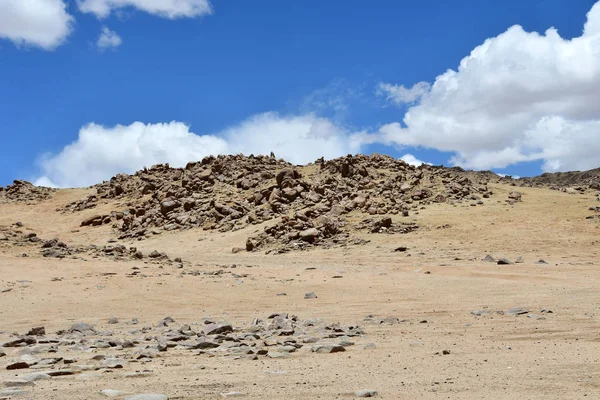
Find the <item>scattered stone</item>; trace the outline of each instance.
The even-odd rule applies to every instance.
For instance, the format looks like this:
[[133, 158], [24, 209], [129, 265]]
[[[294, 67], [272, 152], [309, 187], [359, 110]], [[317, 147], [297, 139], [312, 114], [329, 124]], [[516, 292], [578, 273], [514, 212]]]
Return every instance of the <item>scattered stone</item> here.
[[322, 344], [313, 347], [311, 352], [314, 352], [322, 354], [328, 354], [332, 353], [343, 352], [347, 350], [342, 346], [333, 344]]
[[77, 323], [72, 325], [70, 329], [70, 333], [80, 333], [84, 335], [94, 335], [97, 333], [96, 332], [93, 326], [89, 324], [85, 323]]
[[498, 265], [512, 265], [513, 263], [507, 259], [505, 258], [500, 258], [497, 262]]
[[534, 263], [537, 264], [542, 265], [546, 265], [548, 264], [545, 260], [541, 259], [536, 262]]
[[522, 195], [522, 193], [518, 192], [511, 192], [510, 194], [509, 192], [508, 198], [511, 200], [517, 201], [521, 201]]
[[221, 397], [226, 398], [232, 398], [243, 397], [246, 395], [240, 392], [229, 392], [227, 393], [221, 393]]
[[109, 389], [105, 389], [100, 391], [101, 394], [107, 397], [113, 398], [116, 397], [120, 397], [126, 394], [122, 391]]
[[317, 295], [313, 292], [309, 292], [304, 295], [304, 299], [316, 299], [317, 297]]
[[39, 372], [37, 373], [33, 373], [22, 376], [20, 379], [24, 380], [28, 382], [36, 382], [42, 380], [47, 380], [52, 378], [51, 376], [45, 373]]
[[523, 315], [529, 313], [529, 312], [526, 308], [520, 307], [513, 307], [506, 312], [506, 314], [511, 315]]
[[516, 259], [515, 263], [523, 263], [525, 262], [522, 256], [520, 256]]
[[17, 362], [7, 365], [6, 369], [8, 370], [27, 369], [31, 366], [26, 362], [24, 362], [20, 361], [22, 362]]
[[25, 335], [30, 336], [43, 336], [46, 334], [45, 329], [44, 327], [37, 327], [30, 329], [30, 331]]
[[486, 257], [482, 260], [485, 262], [489, 262], [494, 263], [497, 261], [490, 255], [486, 255]]
[[361, 398], [367, 398], [376, 397], [378, 394], [378, 392], [374, 390], [360, 390], [355, 393], [356, 397]]
[[208, 324], [210, 325], [206, 325], [203, 329], [203, 333], [207, 335], [214, 335], [228, 333], [233, 332], [233, 329], [231, 325], [223, 324], [225, 325], [215, 324]]
[[4, 386], [9, 388], [14, 387], [16, 387], [35, 386], [35, 384], [36, 383], [27, 381], [20, 379], [12, 379], [14, 380], [9, 380], [4, 382]]

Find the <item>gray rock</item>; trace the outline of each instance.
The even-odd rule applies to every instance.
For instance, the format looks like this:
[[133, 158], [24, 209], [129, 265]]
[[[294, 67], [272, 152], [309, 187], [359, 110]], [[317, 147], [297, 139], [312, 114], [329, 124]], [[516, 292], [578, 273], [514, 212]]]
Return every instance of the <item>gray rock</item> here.
[[107, 389], [105, 389], [100, 392], [103, 396], [110, 397], [110, 398], [119, 397], [123, 396], [125, 393], [121, 391], [117, 390]]
[[507, 259], [505, 258], [500, 258], [497, 262], [498, 265], [512, 265], [513, 263]]
[[520, 307], [514, 307], [505, 312], [509, 315], [521, 315], [529, 313], [529, 312], [526, 308]]
[[376, 397], [378, 393], [374, 390], [360, 390], [355, 393], [356, 397], [361, 398], [365, 398]]
[[548, 264], [545, 260], [541, 259], [536, 262], [534, 263], [537, 264], [542, 265], [546, 265]]
[[229, 392], [227, 393], [221, 393], [221, 397], [226, 398], [231, 398], [244, 397], [245, 395], [245, 394], [238, 392]]
[[107, 359], [102, 362], [102, 366], [105, 368], [112, 369], [122, 369], [127, 362], [123, 360], [117, 359]]
[[480, 316], [487, 315], [491, 314], [491, 312], [487, 310], [473, 310], [472, 312], [471, 310], [471, 314], [476, 316]]
[[4, 382], [4, 386], [9, 388], [14, 387], [16, 387], [35, 386], [35, 382], [26, 381], [22, 379], [16, 379], [12, 380], [9, 380]]
[[31, 329], [30, 330], [27, 334], [29, 336], [43, 336], [46, 334], [45, 329], [44, 327], [35, 327]]
[[129, 396], [124, 399], [126, 400], [168, 400], [168, 396], [167, 396], [163, 394], [139, 394], [137, 395]]
[[27, 336], [19, 338], [3, 343], [0, 347], [19, 347], [23, 345], [28, 345], [35, 344], [37, 341], [35, 337], [30, 336]]
[[289, 358], [290, 356], [290, 354], [285, 352], [271, 351], [269, 351], [267, 355], [267, 357], [276, 359], [279, 358]]
[[45, 373], [39, 372], [35, 373], [32, 373], [21, 377], [18, 379], [24, 380], [28, 382], [35, 382], [41, 380], [47, 380], [52, 378], [51, 376]]
[[304, 297], [306, 299], [316, 299], [317, 297], [317, 295], [313, 292], [308, 292], [310, 293], [306, 293]]
[[307, 242], [312, 243], [314, 242], [315, 238], [317, 238], [319, 234], [319, 231], [315, 228], [311, 228], [301, 231], [300, 233], [300, 239]]
[[89, 324], [80, 322], [80, 323], [73, 324], [70, 329], [70, 333], [80, 333], [84, 335], [92, 335], [96, 334], [96, 332], [93, 326]]
[[118, 324], [118, 322], [119, 322], [117, 318], [113, 317], [109, 319], [107, 323], [110, 324]]
[[347, 350], [342, 346], [334, 344], [323, 344], [312, 347], [312, 352], [323, 354], [328, 354], [332, 353], [343, 352]]
[[523, 263], [525, 262], [522, 256], [520, 256], [516, 259], [515, 263]]
[[0, 391], [0, 399], [4, 399], [7, 398], [9, 399], [13, 397], [11, 396], [16, 396], [23, 395], [27, 393], [26, 391], [19, 388], [9, 388], [4, 390]]
[[491, 262], [493, 263], [497, 261], [490, 255], [487, 255], [483, 260], [485, 262]]
[[226, 333], [233, 332], [233, 330], [232, 326], [227, 324], [223, 325], [219, 324], [209, 324], [203, 327], [203, 333], [207, 335], [211, 335], [222, 334]]

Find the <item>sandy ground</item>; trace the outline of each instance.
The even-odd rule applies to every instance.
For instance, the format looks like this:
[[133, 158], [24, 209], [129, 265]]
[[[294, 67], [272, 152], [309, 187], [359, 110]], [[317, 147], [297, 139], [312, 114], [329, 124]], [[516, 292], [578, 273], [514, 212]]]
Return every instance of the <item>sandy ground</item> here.
[[[598, 205], [592, 195], [574, 195], [542, 189], [523, 189], [523, 202], [510, 206], [503, 201], [512, 187], [493, 186], [494, 195], [480, 207], [435, 205], [410, 218], [423, 228], [408, 235], [365, 235], [372, 242], [363, 246], [276, 255], [243, 252], [232, 255], [231, 248], [243, 246], [248, 235], [263, 227], [255, 226], [225, 235], [198, 230], [162, 234], [145, 241], [123, 243], [148, 252], [155, 249], [188, 261], [184, 269], [146, 264], [141, 261], [117, 262], [104, 259], [72, 260], [43, 259], [37, 255], [21, 258], [22, 248], [0, 247], [0, 289], [11, 286], [11, 292], [0, 293], [0, 343], [16, 332], [23, 334], [32, 327], [44, 325], [48, 333], [67, 328], [74, 322], [83, 321], [118, 334], [132, 328], [124, 323], [106, 325], [111, 316], [123, 321], [136, 317], [142, 325], [153, 325], [168, 315], [180, 323], [197, 323], [204, 317], [226, 320], [236, 325], [246, 325], [254, 318], [285, 311], [305, 319], [314, 318], [363, 326], [366, 334], [344, 353], [322, 354], [300, 351], [291, 358], [249, 360], [195, 355], [187, 351], [171, 350], [147, 363], [130, 363], [122, 369], [60, 377], [38, 382], [18, 398], [51, 399], [101, 399], [100, 389], [115, 389], [130, 393], [164, 393], [171, 399], [218, 399], [222, 393], [238, 392], [248, 399], [320, 399], [353, 398], [357, 390], [373, 388], [381, 399], [537, 399], [600, 398], [600, 367], [599, 272], [600, 220], [587, 220], [588, 207]], [[20, 222], [44, 239], [57, 236], [69, 244], [104, 244], [115, 235], [109, 227], [79, 228], [79, 221], [99, 210], [61, 215], [54, 209], [86, 194], [85, 190], [60, 191], [52, 200], [33, 206], [0, 204], [0, 226]], [[5, 363], [18, 357], [19, 349], [7, 348], [7, 356], [0, 359], [0, 383], [33, 371], [5, 371]], [[530, 309], [530, 315], [471, 315], [472, 310], [506, 311], [514, 306]], [[481, 261], [488, 254], [513, 260], [522, 255], [524, 264], [498, 265]], [[374, 324], [364, 320], [367, 315], [399, 318], [397, 324]], [[84, 365], [95, 353], [66, 354]], [[183, 270], [205, 272], [225, 270], [223, 275], [182, 275]], [[132, 378], [126, 375], [136, 371], [148, 371], [147, 376]], [[145, 276], [126, 277], [137, 266]], [[303, 299], [306, 292], [316, 292], [318, 299]], [[408, 246], [408, 252], [393, 252], [397, 246]], [[535, 264], [541, 258], [549, 264]]]

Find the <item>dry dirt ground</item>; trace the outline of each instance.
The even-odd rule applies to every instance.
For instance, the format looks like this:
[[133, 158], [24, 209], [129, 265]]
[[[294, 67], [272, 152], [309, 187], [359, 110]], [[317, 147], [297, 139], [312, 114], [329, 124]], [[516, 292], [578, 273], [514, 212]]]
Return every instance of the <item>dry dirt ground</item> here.
[[[261, 357], [257, 360], [203, 354], [172, 348], [147, 362], [127, 362], [122, 369], [99, 369], [35, 382], [20, 394], [5, 394], [0, 396], [30, 399], [103, 399], [102, 389], [122, 390], [121, 399], [131, 394], [162, 393], [170, 399], [219, 399], [225, 394], [246, 399], [319, 399], [354, 398], [358, 390], [371, 389], [382, 399], [537, 399], [600, 398], [600, 257], [600, 219], [586, 220], [589, 206], [598, 206], [593, 195], [570, 194], [544, 189], [521, 189], [523, 201], [512, 206], [505, 203], [510, 186], [490, 185], [496, 195], [476, 207], [437, 204], [411, 217], [422, 229], [406, 235], [365, 235], [371, 242], [363, 246], [273, 255], [230, 251], [234, 247], [243, 247], [247, 236], [263, 227], [255, 226], [225, 234], [196, 230], [158, 235], [148, 240], [122, 243], [149, 252], [155, 249], [186, 261], [184, 269], [135, 261], [117, 262], [105, 259], [45, 259], [34, 252], [24, 259], [21, 247], [0, 248], [0, 342], [10, 340], [14, 332], [21, 334], [36, 326], [44, 326], [49, 336], [80, 321], [117, 335], [145, 326], [152, 326], [168, 315], [179, 324], [197, 324], [206, 317], [227, 321], [236, 326], [246, 326], [256, 317], [265, 318], [274, 312], [287, 312], [303, 319], [314, 318], [361, 326], [365, 333], [343, 352], [331, 354], [313, 354], [309, 343], [287, 358]], [[31, 230], [43, 238], [57, 237], [69, 244], [105, 244], [115, 236], [110, 227], [78, 228], [82, 218], [99, 210], [74, 214], [60, 214], [54, 209], [89, 193], [83, 189], [59, 191], [52, 199], [36, 205], [0, 204], [0, 227], [22, 222], [26, 231]], [[5, 365], [19, 360], [21, 348], [5, 348], [6, 356], [0, 358], [0, 385], [37, 370], [5, 370]], [[56, 369], [90, 365], [92, 356], [105, 353], [104, 349], [81, 350], [65, 347], [57, 354], [76, 362]], [[525, 263], [502, 265], [481, 261], [488, 254], [513, 261], [521, 255]], [[514, 315], [505, 312], [514, 307], [527, 308], [530, 314]], [[396, 316], [398, 322], [378, 324], [372, 321]], [[134, 317], [140, 321], [135, 327], [124, 323]], [[492, 314], [472, 315], [473, 310], [488, 310]], [[315, 292], [317, 299], [304, 299], [306, 292]], [[143, 273], [127, 278], [135, 266]], [[119, 324], [107, 325], [110, 317], [117, 317]], [[399, 246], [407, 246], [407, 252], [392, 251]], [[203, 274], [223, 269], [220, 275]], [[116, 352], [124, 358], [132, 351]]]

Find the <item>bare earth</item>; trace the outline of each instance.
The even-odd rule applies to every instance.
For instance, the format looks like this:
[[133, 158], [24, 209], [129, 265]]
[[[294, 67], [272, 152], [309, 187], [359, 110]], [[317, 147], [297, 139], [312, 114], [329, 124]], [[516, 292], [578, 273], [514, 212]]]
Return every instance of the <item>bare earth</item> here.
[[[361, 326], [363, 332], [345, 352], [323, 354], [311, 352], [312, 344], [305, 344], [288, 358], [224, 356], [172, 347], [150, 359], [135, 360], [134, 349], [86, 348], [61, 344], [56, 353], [34, 357], [63, 357], [76, 362], [63, 365], [62, 361], [43, 370], [69, 369], [75, 374], [35, 382], [34, 386], [23, 386], [23, 393], [3, 393], [0, 398], [51, 399], [102, 399], [104, 388], [123, 392], [116, 398], [145, 393], [163, 393], [170, 399], [216, 399], [229, 396], [247, 399], [320, 399], [355, 398], [357, 390], [374, 390], [380, 399], [537, 399], [600, 398], [600, 366], [599, 271], [600, 219], [586, 220], [590, 207], [599, 205], [593, 194], [571, 194], [546, 189], [520, 188], [524, 200], [511, 206], [504, 201], [513, 187], [490, 183], [494, 195], [479, 206], [435, 204], [408, 218], [422, 228], [407, 235], [365, 235], [369, 245], [293, 252], [281, 255], [230, 251], [235, 247], [243, 247], [248, 236], [263, 229], [263, 224], [228, 233], [209, 233], [200, 229], [161, 234], [144, 241], [118, 241], [126, 246], [134, 246], [146, 253], [156, 250], [185, 260], [184, 268], [133, 261], [112, 261], [105, 258], [66, 259], [42, 258], [38, 251], [0, 245], [0, 344], [26, 333], [30, 328], [44, 325], [48, 338], [78, 322], [91, 323], [98, 332], [111, 331], [114, 338], [143, 338], [156, 333], [127, 333], [156, 325], [163, 317], [172, 316], [175, 328], [187, 323], [196, 331], [204, 318], [226, 321], [237, 327], [248, 327], [255, 317], [265, 319], [273, 312], [286, 312], [304, 320], [317, 318], [327, 322]], [[99, 210], [67, 215], [54, 210], [93, 192], [89, 189], [58, 191], [53, 198], [35, 205], [0, 204], [0, 226], [10, 226], [20, 220], [24, 232], [32, 231], [42, 238], [58, 237], [70, 245], [106, 244], [115, 236], [109, 225], [80, 229], [81, 220]], [[4, 383], [40, 370], [33, 368], [6, 371], [4, 367], [22, 358], [21, 347], [5, 347], [6, 356], [0, 358], [0, 394]], [[91, 357], [107, 354], [126, 361], [121, 369], [105, 369]], [[521, 256], [525, 262], [506, 266], [481, 261], [487, 255], [514, 261]], [[524, 307], [528, 314], [517, 315], [506, 313], [513, 307]], [[317, 299], [304, 299], [307, 292], [315, 292]], [[140, 320], [136, 326], [125, 323], [133, 318]], [[142, 274], [128, 276], [136, 266]], [[112, 317], [119, 319], [117, 324], [106, 323]], [[406, 245], [407, 252], [392, 251]], [[490, 312], [473, 316], [475, 310]]]

